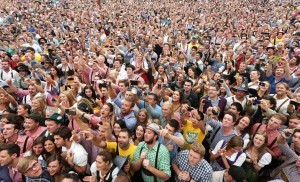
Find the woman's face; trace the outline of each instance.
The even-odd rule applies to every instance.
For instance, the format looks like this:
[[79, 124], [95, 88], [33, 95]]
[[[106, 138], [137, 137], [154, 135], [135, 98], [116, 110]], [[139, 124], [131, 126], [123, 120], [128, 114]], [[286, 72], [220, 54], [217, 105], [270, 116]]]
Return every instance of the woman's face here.
[[257, 134], [256, 134], [253, 141], [254, 146], [258, 148], [262, 146], [263, 146], [263, 145], [265, 142], [265, 137], [263, 135]]
[[101, 156], [97, 156], [96, 160], [96, 164], [97, 170], [105, 170], [109, 168], [110, 163], [107, 161], [108, 162], [103, 161], [103, 157]]
[[61, 92], [60, 97], [61, 102], [68, 103], [68, 100], [66, 95], [62, 93]]
[[295, 99], [298, 101], [296, 102], [300, 102], [300, 92], [299, 92], [295, 94]]
[[243, 117], [238, 124], [238, 126], [242, 129], [244, 129], [249, 126], [250, 122], [250, 119], [247, 117]]
[[226, 90], [224, 86], [222, 84], [220, 87], [220, 92], [222, 93], [226, 92]]
[[217, 81], [221, 79], [221, 75], [218, 73], [217, 72], [214, 76], [213, 80]]
[[90, 89], [85, 89], [85, 94], [88, 98], [92, 97], [92, 90]]
[[50, 162], [47, 167], [48, 171], [52, 177], [53, 176], [56, 174], [59, 174], [61, 169], [61, 166], [58, 160], [57, 160]]
[[167, 106], [163, 105], [162, 108], [162, 115], [165, 117], [167, 117], [171, 114], [171, 110], [169, 106]]
[[51, 68], [50, 72], [52, 73], [50, 74], [54, 76], [57, 75], [57, 71], [53, 68]]
[[42, 144], [38, 144], [34, 146], [33, 147], [33, 152], [37, 155], [41, 155], [43, 151], [43, 145]]
[[110, 116], [111, 114], [110, 107], [106, 105], [102, 105], [104, 106], [101, 108], [101, 117], [104, 117], [105, 118]]
[[44, 146], [45, 150], [49, 153], [53, 153], [55, 150], [55, 145], [51, 140], [47, 140], [46, 142], [45, 140]]
[[141, 111], [140, 113], [139, 111], [138, 117], [140, 122], [144, 123], [145, 121], [146, 123], [147, 116], [145, 112]]
[[28, 113], [28, 110], [25, 110], [23, 106], [24, 105], [19, 105], [17, 110], [17, 114], [20, 116], [22, 116]]
[[159, 66], [158, 68], [158, 72], [159, 74], [163, 74], [164, 72], [164, 67], [163, 66]]
[[0, 102], [5, 103], [7, 103], [8, 102], [8, 98], [3, 94], [5, 93], [1, 93], [0, 96]]
[[179, 102], [180, 100], [180, 95], [178, 91], [174, 91], [172, 97], [173, 102]]
[[190, 77], [195, 75], [194, 74], [194, 73], [192, 69], [188, 69], [188, 74]]
[[239, 146], [228, 149], [230, 150], [234, 153], [240, 152], [239, 151], [243, 148], [241, 147], [237, 147]]
[[119, 124], [115, 123], [113, 128], [114, 132], [115, 135], [118, 136], [121, 130], [121, 128]]
[[265, 92], [266, 91], [269, 89], [269, 83], [267, 82], [262, 82], [266, 84], [263, 86], [259, 86], [259, 89]]
[[33, 110], [39, 110], [37, 109], [41, 108], [41, 106], [38, 100], [34, 99], [33, 101], [32, 99], [31, 105]]
[[144, 130], [142, 126], [138, 126], [136, 129], [136, 137], [138, 138], [142, 138], [144, 134]]
[[176, 71], [176, 75], [178, 75], [182, 73], [182, 71], [181, 67], [177, 67]]

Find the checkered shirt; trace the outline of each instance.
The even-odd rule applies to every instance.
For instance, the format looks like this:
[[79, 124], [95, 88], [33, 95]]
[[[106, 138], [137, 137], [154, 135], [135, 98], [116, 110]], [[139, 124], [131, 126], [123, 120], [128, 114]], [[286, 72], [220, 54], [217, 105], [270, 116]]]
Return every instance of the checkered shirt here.
[[[177, 165], [181, 171], [185, 171], [189, 172], [191, 179], [193, 179], [195, 181], [207, 182], [211, 182], [212, 180], [212, 169], [210, 165], [206, 160], [202, 159], [197, 166], [191, 166], [189, 163], [188, 158], [189, 154], [189, 150], [184, 150], [179, 153], [172, 162], [172, 163]], [[179, 181], [177, 177], [176, 175], [176, 181]]]

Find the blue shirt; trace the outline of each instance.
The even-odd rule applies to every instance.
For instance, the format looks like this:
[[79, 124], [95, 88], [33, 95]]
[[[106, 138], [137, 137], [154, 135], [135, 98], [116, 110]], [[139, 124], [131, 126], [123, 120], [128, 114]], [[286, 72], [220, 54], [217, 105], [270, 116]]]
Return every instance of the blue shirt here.
[[151, 119], [160, 119], [162, 116], [162, 111], [161, 107], [156, 104], [154, 109], [151, 105], [144, 103], [146, 102], [142, 100], [138, 106], [139, 109], [146, 108], [146, 110], [150, 113], [148, 113]]
[[276, 83], [275, 76], [272, 74], [271, 76], [267, 77], [268, 81], [270, 84], [270, 94], [276, 94], [276, 87], [277, 83], [283, 82], [288, 83], [289, 81], [290, 80], [286, 80], [285, 77], [283, 77], [277, 82]]
[[[173, 146], [173, 150], [168, 152], [170, 152], [170, 155], [171, 161], [175, 158], [178, 153], [179, 150], [178, 149], [179, 147], [183, 147], [181, 146], [177, 146], [179, 145], [175, 144], [175, 142], [171, 140], [169, 140], [166, 142], [164, 141], [164, 137], [160, 136], [158, 140], [159, 142], [167, 147], [167, 145], [172, 144]], [[178, 137], [184, 140], [184, 138], [182, 134], [178, 132], [174, 133], [174, 136], [177, 137]]]

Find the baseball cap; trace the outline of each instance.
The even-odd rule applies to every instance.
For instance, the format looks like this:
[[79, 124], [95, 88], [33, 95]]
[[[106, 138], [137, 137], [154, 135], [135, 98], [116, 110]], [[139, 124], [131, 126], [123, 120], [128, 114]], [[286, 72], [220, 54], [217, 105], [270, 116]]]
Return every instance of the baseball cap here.
[[148, 125], [147, 128], [147, 129], [151, 129], [153, 131], [158, 135], [159, 135], [160, 128], [159, 125], [156, 124], [156, 123], [152, 123]]
[[63, 121], [63, 119], [61, 115], [57, 113], [52, 114], [49, 118], [45, 118], [45, 120], [51, 120], [56, 122], [57, 123], [62, 123]]

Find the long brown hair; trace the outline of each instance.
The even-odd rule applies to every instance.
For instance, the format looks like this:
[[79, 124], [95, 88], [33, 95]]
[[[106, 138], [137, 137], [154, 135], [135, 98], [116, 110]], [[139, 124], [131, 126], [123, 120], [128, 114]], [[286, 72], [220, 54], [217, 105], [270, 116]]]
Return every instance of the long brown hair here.
[[266, 133], [264, 132], [257, 132], [255, 133], [254, 133], [252, 137], [250, 142], [249, 142], [247, 146], [244, 150], [245, 151], [246, 151], [251, 148], [254, 144], [254, 139], [256, 135], [260, 135], [264, 137], [265, 138], [265, 142], [264, 143], [258, 150], [258, 161], [261, 158], [266, 151], [266, 149], [268, 142], [268, 137]]

